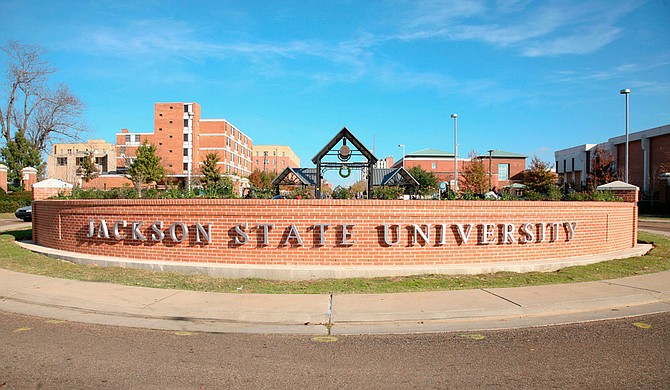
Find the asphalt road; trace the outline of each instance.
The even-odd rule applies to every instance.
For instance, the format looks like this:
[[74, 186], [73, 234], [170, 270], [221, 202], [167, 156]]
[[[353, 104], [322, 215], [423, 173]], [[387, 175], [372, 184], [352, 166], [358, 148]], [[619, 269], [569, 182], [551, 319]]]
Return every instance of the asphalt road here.
[[311, 336], [186, 333], [115, 327], [57, 321], [0, 312], [0, 389], [94, 389], [105, 388], [182, 389], [261, 388], [283, 389], [308, 388], [333, 389], [452, 388], [572, 388], [606, 389], [627, 388], [670, 389], [670, 313], [621, 320], [515, 330], [457, 333], [337, 337], [315, 339]]
[[670, 220], [638, 220], [638, 229], [642, 230], [646, 230], [648, 231], [665, 233], [666, 235], [670, 235]]

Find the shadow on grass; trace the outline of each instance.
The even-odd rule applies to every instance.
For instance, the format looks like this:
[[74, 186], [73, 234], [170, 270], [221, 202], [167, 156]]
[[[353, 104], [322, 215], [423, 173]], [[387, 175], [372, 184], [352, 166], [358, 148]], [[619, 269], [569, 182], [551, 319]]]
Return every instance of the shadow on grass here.
[[4, 234], [13, 236], [16, 241], [27, 240], [32, 240], [32, 229], [25, 229], [23, 230], [19, 230], [7, 231], [0, 233], [0, 234]]

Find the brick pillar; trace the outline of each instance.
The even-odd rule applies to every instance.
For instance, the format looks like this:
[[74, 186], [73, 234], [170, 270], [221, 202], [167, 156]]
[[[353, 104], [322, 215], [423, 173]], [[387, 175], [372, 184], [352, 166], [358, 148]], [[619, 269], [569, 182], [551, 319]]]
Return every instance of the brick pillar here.
[[37, 181], [37, 169], [36, 169], [32, 167], [27, 167], [22, 169], [21, 174], [22, 172], [22, 177], [23, 187], [24, 191], [32, 191], [32, 185], [36, 183]]
[[635, 203], [633, 221], [633, 240], [632, 244], [634, 247], [637, 243], [638, 231], [638, 209], [637, 204], [639, 200], [639, 187], [620, 181], [616, 181], [614, 182], [605, 184], [597, 187], [596, 190], [603, 191], [611, 191], [625, 202]]
[[0, 189], [4, 190], [6, 193], [8, 189], [7, 180], [7, 166], [0, 164]]

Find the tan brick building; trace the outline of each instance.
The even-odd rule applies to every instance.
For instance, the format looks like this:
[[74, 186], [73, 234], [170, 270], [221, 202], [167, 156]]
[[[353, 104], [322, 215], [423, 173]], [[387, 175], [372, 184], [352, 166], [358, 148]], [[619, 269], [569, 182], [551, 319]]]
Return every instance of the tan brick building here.
[[282, 172], [286, 167], [295, 168], [300, 167], [300, 160], [290, 147], [285, 145], [253, 145], [253, 170], [256, 170], [268, 172]]
[[47, 162], [47, 177], [71, 183], [78, 183], [78, 177], [77, 171], [82, 161], [88, 153], [92, 153], [94, 162], [98, 168], [99, 174], [104, 174], [116, 171], [116, 167], [117, 159], [114, 145], [103, 140], [90, 140], [85, 143], [72, 143], [54, 144], [52, 148], [52, 153], [48, 155]]

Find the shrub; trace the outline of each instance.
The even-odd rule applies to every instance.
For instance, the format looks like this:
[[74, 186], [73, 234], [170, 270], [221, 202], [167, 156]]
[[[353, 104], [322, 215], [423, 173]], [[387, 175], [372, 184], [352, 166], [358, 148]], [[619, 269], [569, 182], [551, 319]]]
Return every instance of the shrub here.
[[25, 205], [19, 203], [12, 200], [2, 199], [0, 201], [0, 213], [13, 213], [19, 208], [25, 206]]
[[378, 187], [373, 187], [373, 197], [377, 199], [392, 200], [398, 199], [403, 193], [403, 189], [401, 187], [389, 186], [382, 186]]

